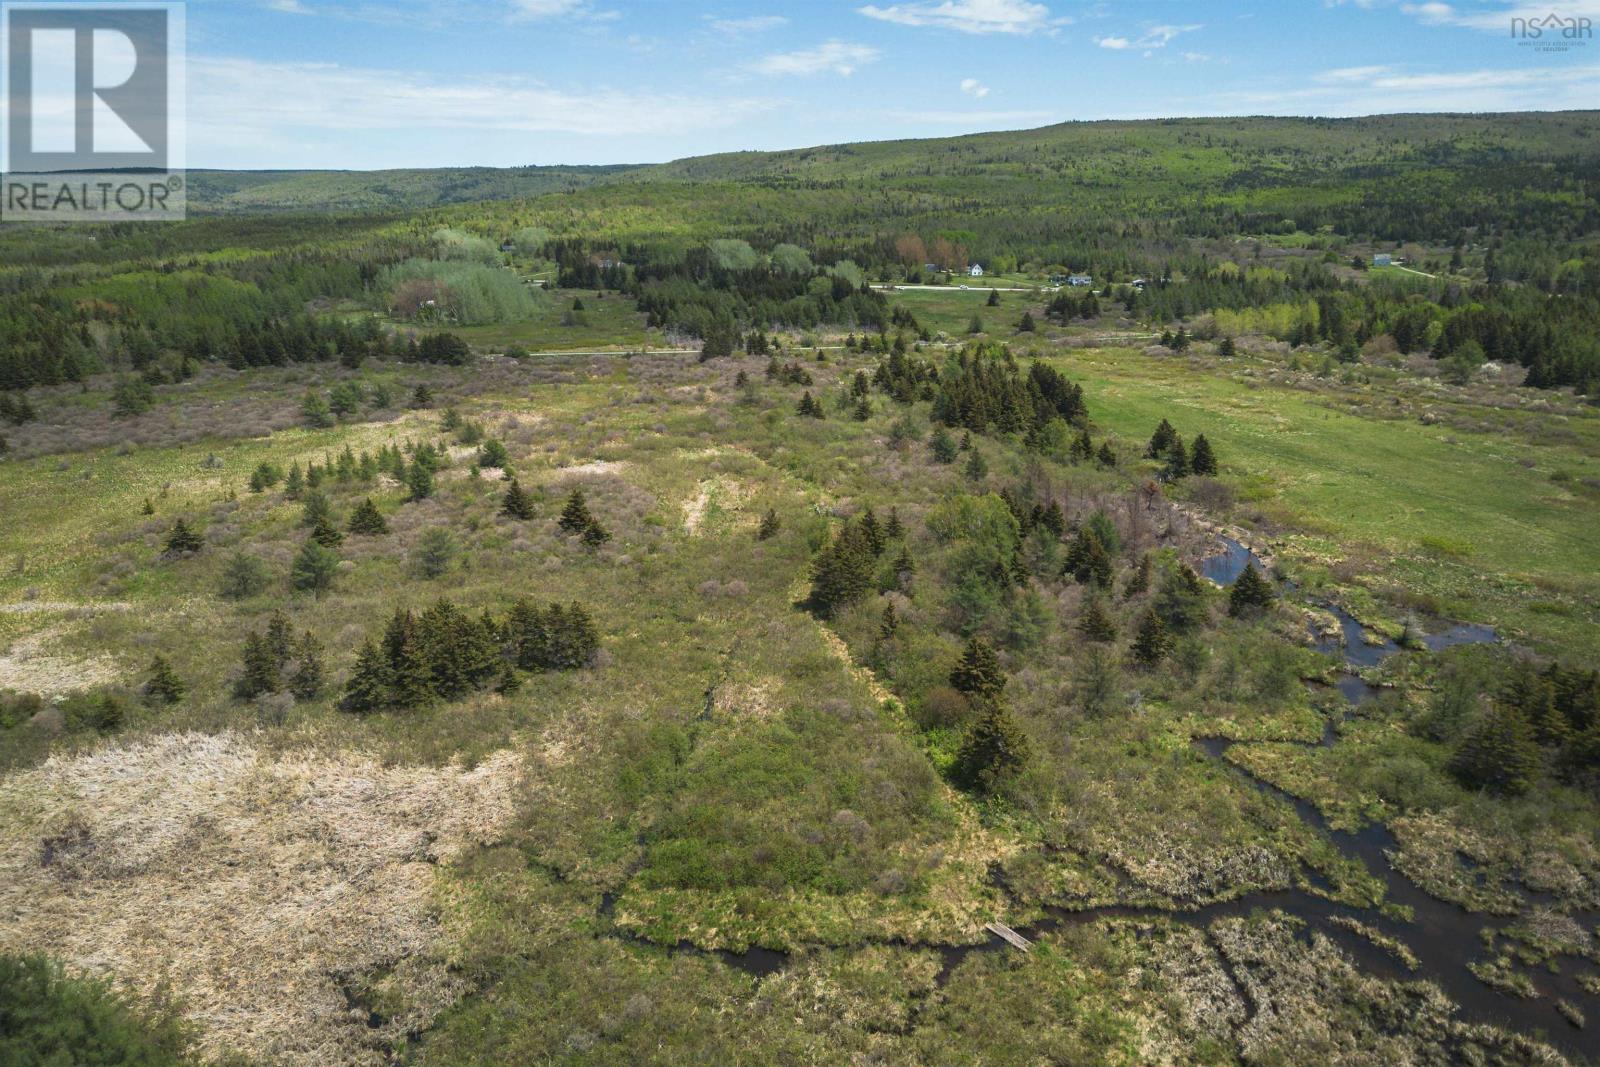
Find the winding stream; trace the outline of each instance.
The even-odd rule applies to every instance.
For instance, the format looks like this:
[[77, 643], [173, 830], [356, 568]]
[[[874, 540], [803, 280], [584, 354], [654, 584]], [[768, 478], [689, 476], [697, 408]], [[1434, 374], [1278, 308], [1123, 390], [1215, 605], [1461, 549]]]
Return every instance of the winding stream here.
[[[1259, 910], [1277, 910], [1293, 916], [1332, 939], [1365, 971], [1389, 980], [1431, 980], [1444, 991], [1467, 1021], [1500, 1025], [1514, 1033], [1541, 1038], [1571, 1056], [1600, 1060], [1600, 1000], [1577, 985], [1578, 974], [1596, 975], [1594, 963], [1570, 956], [1560, 958], [1561, 972], [1518, 970], [1532, 980], [1540, 995], [1528, 1000], [1502, 993], [1473, 976], [1466, 964], [1485, 956], [1482, 931], [1499, 931], [1518, 918], [1475, 913], [1429, 895], [1391, 866], [1388, 855], [1398, 844], [1386, 826], [1374, 823], [1355, 833], [1332, 828], [1317, 807], [1260, 779], [1225, 758], [1234, 741], [1220, 738], [1195, 738], [1196, 750], [1246, 780], [1251, 786], [1290, 805], [1300, 819], [1330, 839], [1345, 856], [1357, 861], [1386, 886], [1386, 900], [1410, 910], [1411, 921], [1396, 920], [1378, 911], [1337, 903], [1301, 890], [1251, 892], [1235, 899], [1186, 911], [1126, 906], [1106, 906], [1075, 910], [1048, 906], [1045, 919], [1018, 931], [1031, 940], [1059, 929], [1111, 919], [1165, 919], [1204, 929], [1220, 918], [1247, 916]], [[1336, 605], [1326, 602], [1318, 606], [1338, 617], [1342, 633], [1316, 642], [1320, 651], [1342, 656], [1346, 668], [1337, 686], [1352, 705], [1372, 699], [1380, 691], [1357, 674], [1401, 650], [1393, 641], [1370, 644], [1359, 622]], [[1246, 546], [1224, 537], [1224, 552], [1203, 562], [1200, 573], [1221, 585], [1231, 584], [1255, 558]], [[790, 960], [786, 953], [757, 947], [740, 954], [724, 950], [715, 953], [730, 965], [758, 978], [780, 971]], [[1419, 961], [1416, 971], [1409, 970], [1383, 948], [1332, 921], [1339, 918], [1355, 919], [1406, 945]], [[1493, 628], [1464, 623], [1421, 640], [1430, 651], [1497, 640]], [[940, 984], [972, 952], [1015, 951], [996, 937], [977, 945], [925, 945], [943, 956]], [[1581, 1007], [1596, 1024], [1579, 1030], [1556, 1011], [1556, 997]], [[1319, 745], [1336, 744], [1336, 730], [1331, 720]], [[674, 950], [698, 951], [685, 943]]]

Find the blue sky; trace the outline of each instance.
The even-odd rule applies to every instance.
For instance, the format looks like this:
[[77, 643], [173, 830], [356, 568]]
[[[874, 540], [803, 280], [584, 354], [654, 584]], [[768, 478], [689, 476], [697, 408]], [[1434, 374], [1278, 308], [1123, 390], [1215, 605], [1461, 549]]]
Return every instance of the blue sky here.
[[1512, 17], [1556, 13], [1600, 21], [1600, 0], [1489, 0], [1071, 3], [1060, 0], [813, 0], [803, 3], [748, 0], [193, 0], [188, 4], [189, 166], [237, 168], [378, 167], [648, 162], [713, 152], [1031, 127], [1065, 120], [1233, 114], [1357, 115], [1396, 111], [1541, 110], [1600, 107], [1600, 39], [1555, 52], [1520, 43], [1510, 33]]

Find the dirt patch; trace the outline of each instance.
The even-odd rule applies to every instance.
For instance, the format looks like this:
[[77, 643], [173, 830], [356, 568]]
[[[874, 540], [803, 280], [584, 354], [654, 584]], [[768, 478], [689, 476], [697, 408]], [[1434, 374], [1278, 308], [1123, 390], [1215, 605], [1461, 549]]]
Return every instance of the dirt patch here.
[[[435, 865], [449, 863], [470, 847], [495, 840], [510, 818], [521, 760], [505, 751], [474, 768], [385, 767], [365, 755], [305, 752], [269, 757], [245, 736], [181, 734], [54, 759], [0, 783], [0, 948], [41, 951], [146, 996], [168, 982], [202, 1032], [201, 1051], [210, 1058], [234, 1049], [272, 1063], [388, 1063], [393, 1049], [464, 992], [441, 961], [442, 936], [434, 909]], [[362, 1004], [380, 1000], [391, 1014], [382, 1017]]]
[[603, 475], [619, 475], [631, 465], [623, 461], [605, 461], [597, 460], [581, 464], [561, 468], [553, 472], [553, 476], [557, 481], [569, 478]]
[[683, 507], [685, 532], [690, 536], [696, 536], [705, 528], [720, 525], [719, 520], [731, 518], [744, 520], [743, 505], [754, 493], [753, 487], [729, 478], [709, 478], [701, 481], [694, 496], [685, 501]]

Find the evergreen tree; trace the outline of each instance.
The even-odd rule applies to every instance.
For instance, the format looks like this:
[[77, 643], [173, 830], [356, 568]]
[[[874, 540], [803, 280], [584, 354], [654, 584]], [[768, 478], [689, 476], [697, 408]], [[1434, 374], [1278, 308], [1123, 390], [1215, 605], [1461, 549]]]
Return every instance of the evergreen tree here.
[[889, 540], [898, 540], [904, 536], [904, 528], [896, 507], [891, 507], [890, 516], [884, 528], [884, 535]]
[[813, 582], [810, 599], [817, 612], [829, 618], [841, 609], [860, 601], [871, 588], [874, 566], [874, 556], [866, 536], [858, 524], [847, 522], [833, 541], [820, 552], [813, 565]]
[[822, 407], [813, 397], [808, 389], [803, 395], [796, 409], [799, 416], [821, 419], [825, 416]]
[[1223, 357], [1230, 358], [1236, 355], [1236, 346], [1233, 338], [1225, 336], [1219, 344], [1218, 349], [1218, 354]]
[[353, 512], [348, 525], [349, 532], [356, 535], [367, 536], [377, 536], [387, 534], [389, 530], [388, 523], [371, 498], [367, 497]]
[[945, 427], [939, 426], [934, 429], [930, 438], [930, 450], [935, 461], [942, 464], [953, 463], [958, 453], [957, 444]]
[[1186, 564], [1181, 564], [1176, 571], [1169, 573], [1163, 580], [1157, 595], [1155, 607], [1167, 629], [1179, 633], [1188, 633], [1207, 621], [1209, 594], [1203, 580]]
[[1199, 434], [1195, 438], [1189, 464], [1191, 470], [1195, 475], [1214, 476], [1218, 473], [1217, 462], [1207, 439], [1204, 434]]
[[507, 469], [511, 466], [508, 452], [504, 444], [496, 438], [488, 438], [481, 447], [478, 459], [479, 468]]
[[1102, 442], [1097, 455], [1097, 461], [1099, 465], [1105, 468], [1112, 468], [1116, 466], [1116, 457], [1108, 442]]
[[978, 717], [969, 730], [957, 754], [951, 773], [959, 786], [990, 795], [998, 793], [1026, 766], [1031, 754], [1031, 747], [1027, 737], [1010, 713], [1004, 702], [997, 699], [983, 699]]
[[899, 618], [891, 599], [886, 605], [880, 619], [879, 640], [890, 640], [895, 636], [899, 626]]
[[997, 289], [991, 289], [986, 304], [989, 307], [997, 307], [1001, 305], [1001, 299]]
[[297, 459], [291, 466], [285, 484], [285, 495], [288, 500], [299, 500], [305, 489], [305, 479], [299, 462]]
[[144, 689], [146, 700], [153, 704], [173, 705], [181, 701], [186, 692], [186, 687], [165, 658], [158, 654], [152, 660]]
[[1078, 531], [1069, 547], [1062, 572], [1082, 584], [1093, 584], [1101, 588], [1110, 588], [1113, 581], [1114, 566], [1112, 558], [1098, 533], [1088, 524]]
[[393, 671], [389, 658], [369, 639], [364, 644], [358, 656], [356, 665], [348, 682], [341, 704], [344, 710], [362, 714], [374, 712], [390, 705], [393, 682]]
[[904, 592], [909, 592], [915, 573], [915, 564], [907, 546], [903, 545], [891, 568], [895, 586]]
[[236, 697], [246, 700], [277, 691], [281, 688], [279, 661], [265, 637], [256, 631], [247, 636], [242, 656], [242, 672], [234, 687]]
[[291, 581], [295, 589], [319, 595], [331, 587], [340, 560], [337, 554], [311, 537], [305, 543], [294, 558], [291, 567]]
[[409, 491], [408, 500], [413, 502], [422, 501], [432, 496], [434, 490], [433, 475], [431, 468], [422, 462], [414, 460], [410, 465], [406, 479]]
[[980, 449], [973, 447], [969, 453], [969, 457], [964, 469], [964, 474], [971, 482], [982, 482], [988, 477], [988, 467]]
[[503, 498], [501, 510], [502, 514], [518, 520], [529, 520], [535, 516], [535, 506], [532, 496], [522, 489], [518, 480], [513, 477]]
[[433, 401], [432, 389], [425, 383], [419, 383], [415, 388], [412, 395], [411, 406], [418, 409], [430, 407]]
[[314, 528], [320, 524], [330, 522], [332, 517], [332, 508], [328, 497], [319, 489], [313, 489], [304, 494], [300, 524], [308, 528]]
[[997, 697], [1004, 689], [1006, 678], [1000, 667], [995, 649], [983, 637], [975, 636], [970, 638], [961, 659], [951, 673], [949, 679], [951, 686], [970, 697]]
[[1096, 596], [1090, 598], [1079, 624], [1079, 630], [1086, 640], [1099, 643], [1106, 643], [1116, 640], [1117, 630], [1115, 623], [1103, 605], [1100, 597]]
[[146, 516], [153, 516], [155, 513], [155, 507], [151, 498], [146, 496], [141, 509], [141, 513]]
[[857, 400], [852, 413], [853, 420], [863, 422], [869, 420], [872, 414], [872, 408], [869, 397], [863, 396]]
[[780, 527], [779, 519], [774, 508], [769, 508], [760, 521], [757, 533], [757, 539], [764, 541], [778, 534]]
[[269, 580], [265, 564], [261, 560], [242, 551], [235, 551], [225, 561], [219, 583], [219, 592], [225, 599], [242, 600], [259, 594], [267, 588]]
[[1229, 614], [1234, 617], [1242, 617], [1273, 605], [1276, 600], [1276, 593], [1270, 581], [1264, 577], [1254, 563], [1250, 562], [1231, 587], [1229, 598]]
[[1037, 331], [1036, 323], [1030, 311], [1025, 311], [1017, 327], [1019, 333], [1033, 333]]
[[574, 488], [568, 497], [558, 522], [559, 528], [568, 533], [581, 534], [596, 522], [587, 507], [585, 496], [581, 488]]
[[1186, 448], [1181, 436], [1174, 434], [1171, 444], [1167, 452], [1167, 459], [1164, 469], [1164, 476], [1170, 480], [1176, 480], [1186, 476], [1191, 472]]
[[316, 699], [321, 694], [325, 681], [321, 643], [309, 632], [304, 632], [295, 646], [293, 658], [294, 669], [289, 684], [290, 690], [298, 700], [307, 701]]
[[264, 638], [273, 655], [275, 663], [280, 670], [288, 664], [293, 653], [294, 641], [293, 629], [287, 617], [282, 611], [273, 611], [266, 628]]
[[330, 515], [323, 515], [317, 522], [310, 534], [311, 539], [325, 548], [334, 548], [343, 543], [343, 535], [334, 524]]
[[592, 521], [581, 533], [581, 539], [586, 546], [592, 549], [596, 549], [610, 540], [611, 534], [604, 526], [597, 521]]
[[191, 554], [199, 552], [203, 546], [203, 540], [199, 534], [191, 529], [181, 516], [175, 522], [165, 544], [166, 553], [174, 556]]
[[1130, 575], [1124, 587], [1124, 597], [1128, 599], [1141, 595], [1148, 591], [1153, 569], [1153, 562], [1150, 553], [1146, 552], [1141, 557], [1138, 565]]
[[861, 528], [870, 550], [874, 556], [880, 556], [886, 545], [886, 538], [872, 508], [868, 506], [864, 511], [860, 521]]
[[1511, 704], [1497, 702], [1483, 713], [1464, 739], [1450, 762], [1449, 769], [1466, 786], [1505, 796], [1516, 796], [1527, 792], [1536, 781], [1542, 761], [1533, 728], [1524, 712]]
[[1153, 609], [1145, 613], [1137, 633], [1132, 650], [1132, 655], [1135, 662], [1144, 667], [1155, 667], [1170, 653], [1172, 641], [1160, 617]]
[[1150, 458], [1158, 458], [1164, 455], [1177, 437], [1176, 432], [1167, 419], [1163, 418], [1151, 438], [1146, 455]]

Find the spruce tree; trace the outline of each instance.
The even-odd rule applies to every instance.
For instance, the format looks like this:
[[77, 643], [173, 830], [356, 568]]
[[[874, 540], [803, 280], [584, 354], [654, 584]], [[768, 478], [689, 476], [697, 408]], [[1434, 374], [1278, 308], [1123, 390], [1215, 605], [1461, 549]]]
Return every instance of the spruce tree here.
[[581, 534], [581, 539], [586, 546], [592, 549], [596, 549], [610, 540], [611, 534], [604, 526], [597, 521], [591, 521]]
[[412, 395], [411, 406], [415, 408], [426, 408], [432, 405], [433, 399], [432, 391], [426, 383], [419, 383], [415, 388]]
[[587, 507], [585, 496], [581, 488], [574, 488], [568, 497], [558, 521], [559, 528], [568, 533], [581, 534], [596, 522]]
[[1123, 596], [1129, 599], [1147, 592], [1149, 588], [1153, 567], [1152, 555], [1146, 551], [1141, 557], [1138, 565], [1130, 575], [1124, 587]]
[[868, 541], [859, 524], [847, 523], [834, 540], [820, 552], [813, 566], [813, 582], [810, 598], [817, 611], [825, 617], [831, 617], [841, 609], [860, 601], [871, 588], [874, 566], [874, 557]]
[[270, 616], [265, 632], [264, 638], [273, 655], [275, 663], [280, 670], [287, 665], [293, 655], [294, 645], [294, 635], [288, 617], [279, 609]]
[[1163, 418], [1152, 436], [1146, 453], [1149, 458], [1158, 458], [1165, 454], [1177, 436], [1175, 431], [1167, 419]]
[[891, 599], [886, 605], [880, 619], [879, 634], [880, 640], [889, 640], [894, 637], [898, 629], [900, 620]]
[[1235, 617], [1242, 617], [1273, 605], [1276, 599], [1276, 593], [1270, 581], [1264, 577], [1254, 563], [1250, 562], [1231, 587], [1229, 598], [1229, 615]]
[[878, 556], [882, 554], [886, 544], [886, 538], [872, 508], [868, 506], [864, 511], [860, 521], [862, 532], [873, 555]]
[[1001, 303], [1000, 295], [997, 289], [991, 289], [988, 298], [986, 302], [986, 306], [993, 307], [998, 307]]
[[1108, 468], [1112, 468], [1116, 466], [1116, 457], [1108, 442], [1102, 442], [1097, 455], [1097, 461], [1101, 467]]
[[951, 773], [959, 786], [985, 794], [992, 795], [1002, 790], [1026, 765], [1032, 752], [1028, 739], [1002, 700], [988, 698], [982, 700], [979, 715], [968, 731], [957, 754]]
[[146, 700], [153, 704], [173, 705], [181, 701], [186, 692], [186, 687], [164, 656], [157, 654], [152, 660], [144, 689]]
[[949, 676], [950, 686], [970, 697], [996, 697], [1003, 691], [1007, 679], [1000, 667], [995, 649], [988, 641], [980, 636], [970, 638], [960, 660]]
[[312, 540], [326, 548], [335, 548], [343, 543], [343, 535], [334, 524], [331, 515], [323, 515], [314, 526], [310, 535]]
[[1195, 437], [1189, 465], [1192, 472], [1197, 475], [1214, 476], [1218, 473], [1217, 463], [1211, 447], [1204, 434], [1200, 434]]
[[242, 655], [242, 673], [235, 683], [234, 690], [236, 697], [246, 700], [277, 691], [281, 688], [281, 682], [278, 659], [266, 638], [258, 632], [253, 632], [247, 636]]
[[1527, 792], [1537, 779], [1542, 759], [1533, 728], [1523, 710], [1509, 704], [1497, 702], [1484, 712], [1463, 740], [1448, 768], [1465, 786], [1504, 796], [1516, 796]]
[[780, 528], [780, 523], [775, 509], [769, 508], [760, 521], [757, 533], [757, 539], [762, 541], [769, 539], [777, 534]]
[[912, 581], [915, 575], [915, 564], [907, 546], [903, 545], [892, 566], [891, 570], [895, 586], [905, 593], [910, 591]]
[[1225, 336], [1219, 344], [1218, 349], [1218, 354], [1223, 357], [1233, 357], [1236, 353], [1236, 346], [1232, 337]]
[[142, 515], [151, 516], [155, 515], [155, 507], [151, 498], [147, 496], [144, 499], [141, 511]]
[[367, 497], [353, 512], [347, 528], [351, 534], [365, 536], [375, 536], [387, 534], [389, 529], [388, 523], [371, 498]]
[[294, 558], [291, 567], [291, 581], [295, 589], [319, 595], [331, 587], [340, 559], [336, 553], [313, 538], [308, 539]]
[[1155, 667], [1170, 653], [1172, 641], [1160, 617], [1153, 609], [1145, 613], [1137, 633], [1132, 650], [1133, 659], [1138, 664], [1145, 667]]
[[930, 450], [935, 461], [942, 464], [948, 464], [954, 462], [958, 452], [956, 442], [944, 426], [939, 426], [934, 429], [930, 438]]
[[341, 706], [346, 711], [362, 714], [378, 711], [390, 704], [393, 681], [393, 671], [388, 657], [369, 639], [364, 644], [358, 655], [356, 665], [347, 683]]
[[1086, 525], [1079, 530], [1069, 548], [1064, 563], [1063, 572], [1082, 584], [1093, 584], [1101, 588], [1110, 588], [1113, 582], [1114, 566], [1112, 558], [1100, 537], [1090, 525]]
[[808, 389], [803, 395], [797, 407], [797, 415], [817, 419], [821, 419], [825, 416], [822, 407], [813, 397]]
[[406, 480], [409, 491], [408, 500], [412, 502], [422, 501], [432, 496], [434, 490], [433, 473], [430, 467], [419, 460], [414, 460], [409, 466]]
[[904, 536], [904, 528], [896, 507], [891, 507], [890, 515], [884, 528], [884, 535], [889, 540], [898, 540]]
[[535, 506], [532, 496], [522, 489], [518, 480], [513, 477], [503, 499], [501, 509], [502, 514], [518, 520], [529, 520], [535, 516]]
[[1191, 472], [1186, 448], [1181, 436], [1174, 434], [1171, 444], [1167, 452], [1167, 458], [1163, 473], [1168, 480], [1176, 480], [1186, 476]]
[[1079, 622], [1079, 630], [1086, 640], [1099, 643], [1106, 643], [1116, 640], [1117, 630], [1115, 623], [1103, 605], [1100, 597], [1096, 596], [1090, 598], [1083, 615]]
[[305, 479], [299, 462], [297, 459], [291, 466], [285, 485], [285, 495], [287, 499], [296, 500], [300, 498], [305, 489]]
[[478, 459], [479, 468], [507, 469], [510, 465], [509, 454], [504, 444], [496, 438], [488, 438], [481, 447]]
[[307, 701], [316, 699], [321, 694], [325, 681], [321, 643], [309, 632], [304, 632], [294, 647], [293, 668], [289, 686], [290, 690], [298, 700]]
[[1168, 574], [1163, 580], [1157, 595], [1155, 607], [1167, 629], [1180, 633], [1190, 632], [1208, 620], [1209, 610], [1208, 606], [1209, 594], [1206, 585], [1188, 564], [1180, 564], [1177, 570]]
[[988, 466], [979, 448], [971, 447], [969, 454], [969, 458], [964, 470], [965, 477], [974, 482], [983, 482], [988, 476]]
[[199, 552], [203, 546], [203, 540], [199, 534], [190, 528], [184, 519], [180, 517], [175, 522], [165, 544], [165, 552], [170, 555], [186, 555]]

